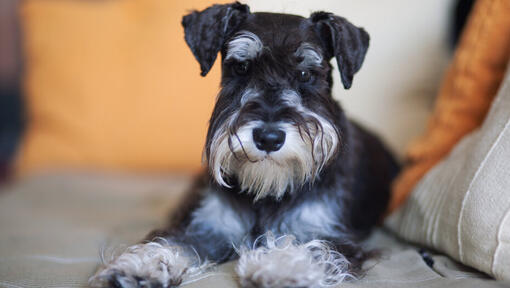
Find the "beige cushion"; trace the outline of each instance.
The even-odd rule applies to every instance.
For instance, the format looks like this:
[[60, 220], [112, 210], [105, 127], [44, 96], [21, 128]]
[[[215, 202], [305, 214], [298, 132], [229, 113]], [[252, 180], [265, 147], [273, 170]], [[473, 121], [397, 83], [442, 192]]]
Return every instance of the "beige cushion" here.
[[430, 171], [415, 188], [406, 204], [387, 219], [387, 225], [405, 239], [435, 248], [466, 264], [485, 272], [499, 279], [510, 280], [510, 74], [508, 70], [504, 81], [481, 128], [464, 138], [444, 160]]
[[[66, 173], [32, 176], [6, 187], [0, 187], [0, 287], [16, 288], [23, 287], [35, 288], [42, 287], [87, 287], [87, 280], [94, 272], [100, 260], [99, 255], [102, 248], [121, 249], [142, 239], [148, 231], [162, 225], [170, 208], [175, 207], [190, 178], [174, 177], [169, 178], [101, 175], [82, 175]], [[379, 231], [370, 238], [368, 246], [382, 248], [383, 258], [366, 263], [368, 273], [363, 279], [339, 286], [365, 288], [398, 288], [410, 287], [437, 288], [441, 287], [476, 288], [503, 287], [501, 283], [485, 278], [481, 274], [456, 263], [442, 255], [433, 255], [435, 262], [433, 269], [425, 264], [415, 247], [401, 243], [386, 233]], [[239, 287], [234, 271], [235, 261], [221, 266], [216, 270], [185, 282], [185, 287], [231, 288]]]

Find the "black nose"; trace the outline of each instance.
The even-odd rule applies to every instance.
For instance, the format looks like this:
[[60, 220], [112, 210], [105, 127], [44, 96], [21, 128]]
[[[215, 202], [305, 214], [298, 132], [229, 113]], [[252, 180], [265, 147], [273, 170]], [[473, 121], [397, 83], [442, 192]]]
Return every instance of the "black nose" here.
[[284, 145], [286, 135], [285, 132], [278, 129], [272, 128], [254, 128], [253, 131], [253, 139], [257, 148], [262, 151], [271, 152], [277, 151]]

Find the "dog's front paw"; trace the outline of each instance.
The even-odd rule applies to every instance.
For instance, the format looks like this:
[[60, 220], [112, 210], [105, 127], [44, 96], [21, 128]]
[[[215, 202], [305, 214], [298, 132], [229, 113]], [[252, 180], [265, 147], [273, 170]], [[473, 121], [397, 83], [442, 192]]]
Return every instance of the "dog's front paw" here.
[[151, 279], [139, 276], [126, 274], [124, 271], [120, 271], [115, 269], [110, 269], [106, 268], [101, 271], [100, 275], [95, 275], [89, 279], [89, 285], [92, 287], [103, 287], [126, 288], [151, 288], [170, 287], [179, 285], [181, 283], [170, 284], [170, 286], [166, 286], [158, 279]]
[[123, 253], [108, 263], [105, 263], [89, 280], [90, 287], [113, 287], [132, 288], [145, 287], [149, 288], [160, 287], [173, 287], [177, 286], [181, 283], [183, 278], [189, 271], [192, 264], [190, 259], [183, 254], [183, 249], [177, 246], [171, 246], [155, 242], [131, 246]]
[[240, 284], [246, 288], [273, 288], [296, 287], [306, 287], [311, 288], [330, 287], [346, 280], [354, 279], [354, 275], [350, 274], [349, 268], [350, 264], [346, 258], [341, 254], [329, 247], [327, 243], [319, 240], [315, 240], [302, 244], [298, 243], [293, 236], [288, 235], [276, 238], [270, 233], [266, 233], [262, 240], [266, 243], [257, 243], [263, 245], [254, 249], [241, 249], [239, 262], [236, 271], [240, 279]]

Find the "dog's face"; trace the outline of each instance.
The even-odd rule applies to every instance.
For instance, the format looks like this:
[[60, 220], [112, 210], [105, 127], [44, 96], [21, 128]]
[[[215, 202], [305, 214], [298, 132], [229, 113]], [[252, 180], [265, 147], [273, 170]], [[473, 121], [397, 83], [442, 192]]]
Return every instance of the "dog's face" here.
[[236, 3], [225, 5], [215, 5], [201, 12], [195, 12], [183, 18], [187, 42], [201, 65], [203, 75], [207, 74], [220, 50], [222, 57], [222, 77], [221, 88], [210, 122], [205, 151], [211, 174], [220, 185], [228, 186], [236, 182], [243, 191], [255, 194], [255, 199], [271, 196], [279, 198], [287, 191], [292, 191], [306, 183], [311, 183], [319, 174], [322, 168], [330, 162], [341, 147], [341, 109], [331, 96], [331, 66], [328, 61], [333, 57], [337, 58], [344, 86], [349, 89], [354, 74], [359, 70], [368, 46], [368, 34], [363, 30], [354, 26], [342, 18], [323, 12], [314, 13], [310, 18], [283, 14], [261, 13], [250, 13], [246, 5]]

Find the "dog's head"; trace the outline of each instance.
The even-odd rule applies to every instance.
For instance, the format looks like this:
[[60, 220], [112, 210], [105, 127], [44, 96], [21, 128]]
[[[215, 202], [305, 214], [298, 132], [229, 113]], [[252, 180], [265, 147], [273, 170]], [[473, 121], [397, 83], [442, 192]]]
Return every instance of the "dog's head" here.
[[287, 191], [292, 191], [306, 183], [312, 183], [327, 164], [334, 158], [341, 146], [342, 129], [341, 125], [342, 111], [330, 94], [332, 84], [330, 58], [336, 57], [343, 85], [347, 89], [351, 86], [353, 76], [360, 68], [368, 48], [369, 36], [364, 30], [353, 25], [345, 19], [326, 12], [315, 12], [308, 18], [293, 15], [266, 13], [250, 13], [248, 6], [238, 3], [223, 5], [215, 5], [200, 12], [196, 11], [184, 17], [182, 23], [185, 30], [185, 39], [199, 63], [204, 77], [208, 73], [220, 51], [222, 58], [222, 74], [221, 89], [210, 122], [205, 151], [211, 174], [218, 183], [225, 186], [236, 184], [244, 191], [255, 194], [255, 200], [269, 195], [279, 198]]

